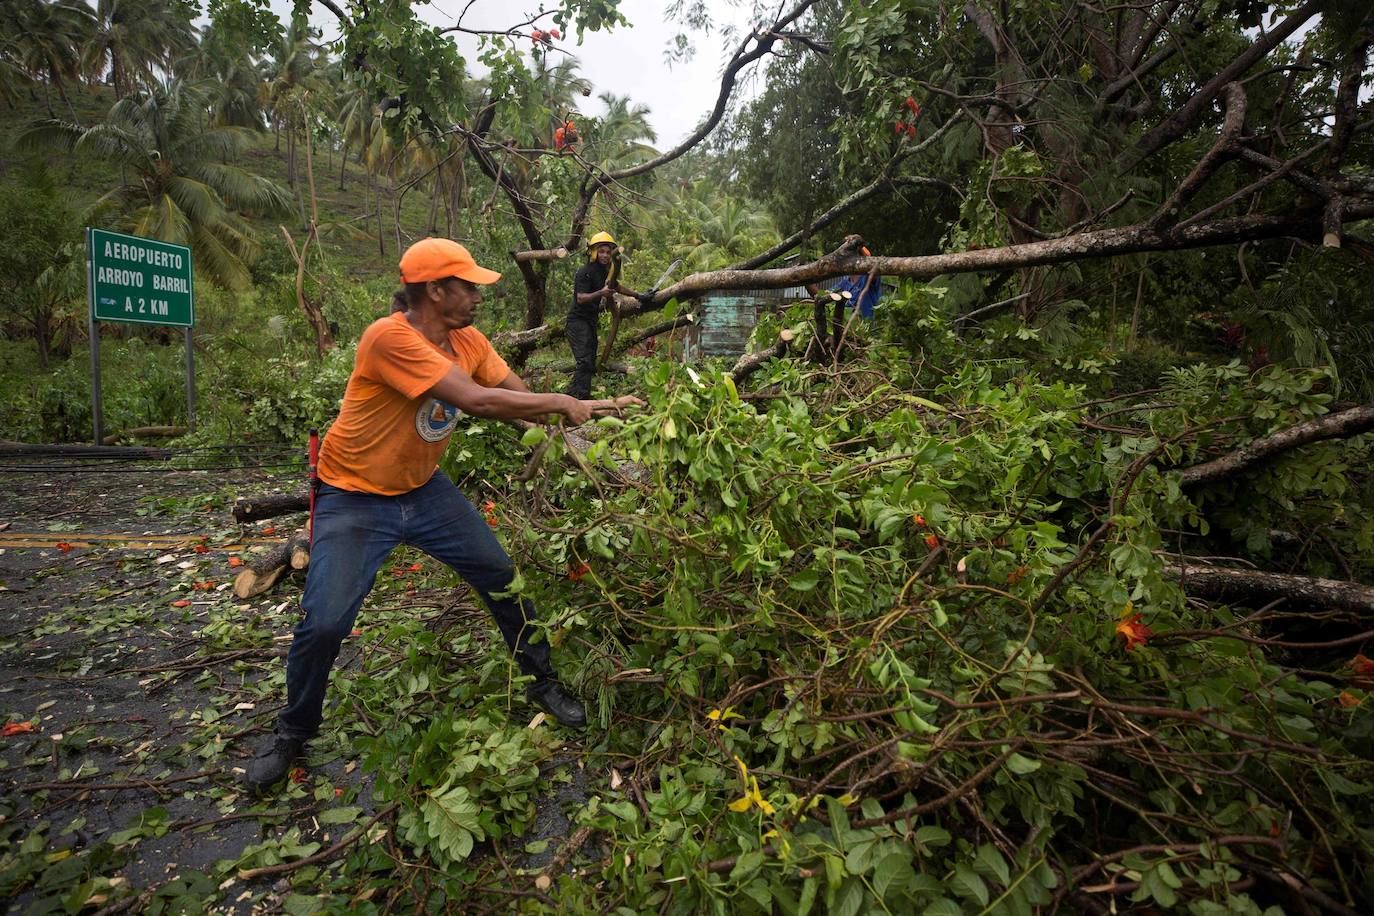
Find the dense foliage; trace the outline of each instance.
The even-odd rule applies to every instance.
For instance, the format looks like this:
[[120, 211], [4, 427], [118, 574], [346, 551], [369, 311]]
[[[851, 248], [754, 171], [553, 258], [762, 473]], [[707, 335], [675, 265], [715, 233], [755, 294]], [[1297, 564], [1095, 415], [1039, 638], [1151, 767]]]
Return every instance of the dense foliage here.
[[[79, 232], [89, 223], [195, 245], [201, 421], [180, 447], [295, 446], [334, 417], [361, 330], [388, 308], [398, 250], [427, 233], [453, 236], [508, 274], [480, 307], [484, 331], [556, 323], [580, 257], [505, 260], [505, 252], [580, 249], [587, 227], [610, 227], [626, 248], [627, 284], [644, 289], [676, 260], [679, 275], [741, 264], [774, 246], [818, 256], [857, 230], [880, 255], [954, 254], [1065, 240], [1107, 225], [1163, 230], [1208, 211], [1241, 221], [1317, 212], [1327, 230], [1191, 250], [1160, 241], [1127, 254], [888, 283], [876, 323], [849, 327], [831, 349], [811, 302], [769, 301], [750, 348], [797, 330], [794, 351], [744, 381], [723, 365], [615, 353], [625, 371], [598, 381], [649, 406], [594, 426], [590, 445], [549, 427], [462, 424], [442, 462], [506, 540], [565, 678], [591, 703], [594, 725], [580, 740], [528, 715], [517, 674], [471, 603], [452, 598], [425, 616], [387, 602], [422, 585], [451, 593], [452, 574], [397, 555], [360, 620], [357, 663], [337, 671], [319, 756], [358, 758], [368, 793], [300, 775], [283, 796], [315, 829], [223, 786], [191, 798], [265, 825], [237, 854], [130, 889], [121, 874], [179, 823], [159, 804], [73, 850], [44, 790], [0, 802], [0, 892], [40, 912], [105, 905], [188, 910], [236, 899], [301, 913], [494, 910], [697, 913], [1350, 912], [1374, 896], [1370, 612], [1294, 596], [1201, 594], [1188, 571], [1212, 568], [1366, 583], [1374, 576], [1374, 482], [1370, 434], [1336, 437], [1196, 486], [1179, 473], [1374, 392], [1368, 222], [1338, 222], [1343, 204], [1370, 199], [1369, 60], [1374, 17], [1361, 3], [1163, 2], [1121, 6], [801, 0], [792, 18], [739, 39], [771, 60], [750, 102], [721, 100], [721, 127], [684, 155], [660, 153], [643, 107], [591, 87], [562, 52], [580, 34], [626, 25], [616, 0], [573, 0], [480, 38], [470, 61], [407, 0], [339, 3], [341, 40], [324, 45], [299, 1], [283, 23], [259, 0], [211, 0], [203, 30], [183, 0], [24, 1], [1, 6], [0, 283], [0, 438], [78, 442], [91, 430]], [[194, 639], [213, 691], [174, 765], [236, 751], [235, 709], [280, 703], [282, 671], [241, 665], [238, 654], [271, 659], [295, 613], [293, 593], [251, 608], [214, 593]], [[184, 418], [181, 338], [164, 331], [106, 327], [102, 343], [108, 428], [180, 423]], [[156, 624], [167, 608], [128, 608], [102, 594], [0, 642], [57, 632], [117, 633]], [[87, 777], [82, 731], [22, 754], [14, 772], [55, 767], [59, 781]], [[1232, 74], [1237, 90], [1194, 103], [1200, 87], [1283, 29], [1289, 37]], [[561, 388], [563, 352], [537, 348], [522, 373], [541, 389]], [[226, 495], [191, 494], [145, 509], [203, 519]], [[665, 314], [628, 318], [622, 335], [697, 307], [674, 299]], [[551, 834], [539, 824], [561, 798], [572, 823]], [[574, 839], [554, 869], [523, 864]], [[705, 6], [676, 3], [675, 14], [703, 26]], [[181, 675], [157, 670], [149, 695]]]

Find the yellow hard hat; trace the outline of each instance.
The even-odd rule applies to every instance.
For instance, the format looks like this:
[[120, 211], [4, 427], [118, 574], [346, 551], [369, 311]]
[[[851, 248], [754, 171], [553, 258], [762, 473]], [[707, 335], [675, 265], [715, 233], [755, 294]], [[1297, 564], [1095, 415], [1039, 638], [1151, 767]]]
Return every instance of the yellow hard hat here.
[[603, 231], [597, 233], [587, 240], [587, 246], [589, 257], [595, 247], [600, 244], [609, 244], [613, 246], [617, 244], [614, 238], [607, 232]]

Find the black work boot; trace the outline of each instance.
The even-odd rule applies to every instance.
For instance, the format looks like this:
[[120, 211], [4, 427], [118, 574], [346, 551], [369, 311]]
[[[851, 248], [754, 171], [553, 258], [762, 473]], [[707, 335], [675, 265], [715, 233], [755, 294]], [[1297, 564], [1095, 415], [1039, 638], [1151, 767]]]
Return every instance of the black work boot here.
[[572, 695], [555, 679], [546, 678], [538, 680], [528, 688], [526, 694], [529, 701], [538, 706], [563, 726], [574, 728], [583, 728], [587, 721], [584, 706], [576, 697]]
[[244, 781], [246, 789], [255, 794], [262, 794], [285, 778], [296, 761], [304, 756], [304, 741], [279, 735], [274, 735], [271, 743], [263, 747], [252, 761], [248, 765]]

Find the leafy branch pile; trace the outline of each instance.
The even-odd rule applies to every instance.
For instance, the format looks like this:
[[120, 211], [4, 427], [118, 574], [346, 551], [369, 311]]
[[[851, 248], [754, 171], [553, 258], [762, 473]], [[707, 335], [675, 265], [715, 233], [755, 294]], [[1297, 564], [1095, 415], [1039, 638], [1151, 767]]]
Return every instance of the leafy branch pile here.
[[[1099, 910], [1142, 902], [1206, 912], [1260, 912], [1265, 904], [1339, 912], [1370, 895], [1368, 662], [1356, 653], [1359, 618], [1272, 604], [1257, 612], [1189, 599], [1164, 567], [1182, 555], [1240, 551], [1214, 521], [1244, 515], [1256, 526], [1297, 528], [1338, 491], [1348, 501], [1368, 495], [1366, 480], [1345, 478], [1369, 451], [1360, 441], [1313, 446], [1226, 488], [1192, 494], [1169, 472], [1326, 410], [1331, 400], [1321, 373], [1199, 367], [1171, 372], [1162, 390], [1095, 403], [1080, 384], [1042, 381], [1019, 361], [967, 361], [946, 353], [920, 361], [874, 347], [867, 362], [834, 373], [778, 364], [760, 397], [743, 397], [723, 375], [659, 365], [647, 372], [652, 411], [623, 421], [586, 456], [500, 504], [528, 565], [543, 568], [524, 585], [548, 609], [568, 607], [549, 634], [598, 706], [617, 790], [596, 798], [582, 816], [604, 839], [599, 882], [563, 879], [557, 905], [636, 912], [781, 911], [1031, 912], [1039, 907]], [[1368, 523], [1327, 518], [1349, 550], [1338, 561], [1369, 570]]]

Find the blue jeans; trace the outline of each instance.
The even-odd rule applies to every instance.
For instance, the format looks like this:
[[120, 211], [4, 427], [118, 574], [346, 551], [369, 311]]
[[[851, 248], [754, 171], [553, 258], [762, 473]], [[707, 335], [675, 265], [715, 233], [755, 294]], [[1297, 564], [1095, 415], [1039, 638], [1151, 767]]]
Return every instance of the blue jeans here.
[[536, 610], [527, 599], [492, 597], [509, 586], [514, 576], [513, 564], [482, 516], [441, 470], [436, 472], [424, 486], [395, 497], [346, 491], [321, 482], [317, 490], [311, 556], [302, 603], [306, 615], [295, 628], [287, 662], [287, 707], [279, 714], [277, 733], [306, 741], [318, 732], [329, 674], [345, 637], [351, 632], [361, 604], [373, 586], [377, 572], [395, 546], [406, 542], [449, 565], [481, 596], [524, 673], [540, 678], [554, 678], [547, 640], [530, 644]]

